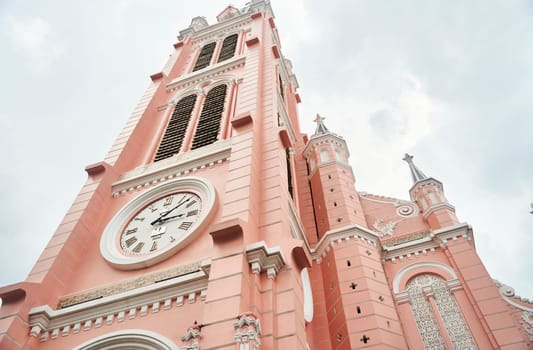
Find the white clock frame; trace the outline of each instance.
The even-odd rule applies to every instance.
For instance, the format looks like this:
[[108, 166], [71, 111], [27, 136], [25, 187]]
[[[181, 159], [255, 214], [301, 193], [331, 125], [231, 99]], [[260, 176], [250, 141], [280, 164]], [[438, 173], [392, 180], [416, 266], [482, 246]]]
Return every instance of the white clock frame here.
[[[185, 177], [168, 181], [154, 187], [138, 196], [129, 202], [114, 215], [104, 230], [100, 240], [100, 252], [104, 259], [112, 266], [118, 269], [125, 270], [130, 270], [143, 268], [151, 266], [169, 258], [192, 241], [203, 231], [214, 211], [214, 207], [216, 202], [216, 192], [212, 184], [206, 180], [198, 177]], [[197, 221], [193, 224], [188, 233], [179, 239], [172, 245], [161, 249], [152, 253], [138, 256], [125, 255], [121, 250], [118, 244], [118, 238], [122, 232], [121, 230], [131, 217], [146, 205], [152, 201], [164, 195], [181, 191], [187, 191], [196, 193], [202, 200], [202, 209]]]

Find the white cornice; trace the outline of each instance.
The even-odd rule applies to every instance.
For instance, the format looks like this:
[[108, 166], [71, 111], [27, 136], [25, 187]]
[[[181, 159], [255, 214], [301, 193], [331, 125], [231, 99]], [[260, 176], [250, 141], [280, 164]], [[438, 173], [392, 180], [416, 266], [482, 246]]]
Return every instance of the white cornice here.
[[383, 257], [384, 260], [390, 260], [394, 263], [398, 260], [410, 259], [415, 257], [424, 256], [430, 253], [435, 253], [438, 248], [447, 244], [448, 239], [456, 240], [461, 237], [467, 240], [472, 240], [472, 229], [467, 223], [461, 223], [456, 225], [428, 232], [421, 237], [395, 245], [382, 247], [384, 252]]
[[431, 205], [423, 214], [424, 219], [426, 219], [435, 211], [439, 209], [448, 209], [452, 211], [453, 212], [455, 212], [455, 208], [451, 205], [447, 203], [437, 203], [439, 204]]
[[148, 187], [167, 180], [183, 175], [194, 173], [200, 169], [209, 168], [228, 160], [230, 156], [232, 143], [231, 139], [219, 141], [201, 148], [173, 156], [169, 158], [140, 167], [126, 173], [122, 174], [118, 181], [112, 185], [113, 196], [116, 197], [121, 194]]
[[[499, 290], [500, 294], [505, 301], [514, 307], [515, 307], [526, 312], [533, 313], [533, 302], [526, 298], [523, 298], [515, 294], [515, 290], [511, 287], [494, 280], [495, 283]], [[527, 303], [529, 305], [523, 305]]]
[[174, 302], [174, 307], [182, 306], [186, 298], [190, 304], [196, 301], [197, 293], [204, 300], [207, 294], [208, 268], [206, 261], [200, 270], [173, 278], [124, 292], [89, 301], [61, 309], [55, 310], [46, 305], [32, 308], [29, 313], [30, 336], [39, 336], [41, 341], [60, 336], [67, 336], [72, 333], [77, 333], [82, 329], [87, 331], [93, 328], [97, 328], [117, 322], [123, 322], [126, 318], [133, 319], [138, 315], [145, 316], [149, 312], [154, 313], [171, 308]]
[[332, 244], [336, 243], [340, 244], [344, 241], [355, 240], [361, 240], [377, 248], [381, 252], [381, 246], [379, 240], [379, 238], [376, 233], [356, 224], [348, 226], [332, 230], [326, 232], [315, 247], [311, 249], [311, 254], [313, 259], [320, 263], [322, 259], [326, 254]]
[[343, 147], [346, 152], [346, 156], [349, 157], [350, 155], [346, 142], [342, 137], [336, 134], [330, 132], [325, 134], [317, 135], [312, 135], [309, 140], [302, 153], [307, 159], [311, 150], [311, 149], [323, 143], [328, 143], [333, 142], [331, 143], [337, 144]]
[[282, 267], [286, 264], [286, 260], [283, 255], [281, 249], [278, 247], [268, 247], [264, 241], [260, 241], [249, 245], [246, 248], [246, 253], [248, 261], [254, 274], [258, 274], [266, 270], [269, 279], [274, 279]]
[[197, 31], [190, 27], [180, 31], [178, 36], [178, 40], [182, 41], [186, 38], [190, 36], [192, 37], [194, 43], [200, 43], [211, 38], [216, 36], [222, 32], [227, 33], [234, 31], [238, 28], [252, 22], [250, 11], [237, 16], [232, 18], [228, 20], [210, 25]]
[[216, 64], [212, 65], [200, 70], [184, 75], [182, 75], [173, 80], [169, 83], [166, 86], [167, 91], [170, 91], [187, 87], [194, 85], [199, 82], [208, 79], [213, 78], [217, 76], [240, 67], [244, 65], [246, 60], [245, 56], [237, 56], [232, 58]]

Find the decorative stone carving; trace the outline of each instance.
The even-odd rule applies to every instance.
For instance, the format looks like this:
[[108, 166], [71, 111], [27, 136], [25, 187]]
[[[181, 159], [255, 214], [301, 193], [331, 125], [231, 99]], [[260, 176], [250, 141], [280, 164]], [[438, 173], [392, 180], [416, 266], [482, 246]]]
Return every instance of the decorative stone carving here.
[[376, 219], [375, 223], [372, 226], [379, 237], [383, 237], [387, 235], [391, 237], [394, 233], [394, 229], [397, 223], [398, 222], [389, 222], [385, 223], [380, 219]]
[[205, 17], [199, 16], [193, 18], [189, 27], [193, 29], [195, 30], [193, 31], [198, 31], [209, 26], [209, 25]]
[[533, 312], [525, 311], [523, 312], [522, 319], [524, 328], [529, 337], [530, 341], [532, 341], [533, 343]]
[[225, 9], [216, 17], [219, 23], [229, 19], [236, 17], [240, 15], [240, 11], [238, 9], [231, 5], [230, 5]]
[[428, 298], [433, 298], [440, 317], [444, 323], [445, 331], [453, 344], [455, 349], [478, 349], [457, 305], [453, 296], [448, 289], [444, 280], [436, 275], [425, 274], [416, 276], [408, 283], [407, 288], [415, 320], [426, 349], [446, 349], [445, 343]]
[[206, 266], [210, 265], [210, 262], [205, 261], [203, 262], [197, 262], [192, 264], [179, 266], [171, 269], [147, 275], [144, 275], [135, 279], [123, 282], [99, 289], [88, 291], [84, 293], [67, 297], [61, 298], [57, 305], [57, 309], [60, 309], [109, 296], [129, 291], [156, 283], [156, 282], [166, 280], [183, 275], [202, 270]]
[[399, 200], [393, 204], [396, 206], [396, 213], [398, 216], [405, 217], [410, 217], [416, 215], [419, 211], [419, 209], [416, 203], [407, 201]]
[[279, 271], [285, 264], [285, 259], [279, 247], [267, 247], [265, 241], [261, 241], [256, 243], [251, 244], [246, 247], [246, 252], [248, 261], [254, 274], [258, 274], [266, 270], [269, 279], [274, 279]]
[[181, 340], [185, 343], [184, 345], [179, 347], [179, 350], [199, 350], [200, 346], [199, 341], [202, 336], [201, 331], [200, 333], [201, 327], [197, 324], [196, 320], [193, 326], [189, 327], [185, 335], [181, 337]]
[[244, 314], [239, 317], [238, 321], [234, 323], [235, 333], [234, 338], [236, 342], [239, 346], [239, 350], [255, 350], [259, 349], [261, 344], [260, 339], [261, 331], [260, 322], [254, 314], [249, 312]]

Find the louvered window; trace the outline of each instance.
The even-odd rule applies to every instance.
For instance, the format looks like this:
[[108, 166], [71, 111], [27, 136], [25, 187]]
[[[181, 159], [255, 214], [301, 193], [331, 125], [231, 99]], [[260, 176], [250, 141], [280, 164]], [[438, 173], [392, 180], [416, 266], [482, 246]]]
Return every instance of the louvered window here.
[[222, 45], [218, 60], [218, 62], [221, 62], [231, 58], [234, 56], [237, 43], [238, 36], [236, 33], [225, 38]]
[[217, 139], [220, 128], [221, 119], [224, 107], [224, 103], [226, 92], [226, 85], [219, 85], [211, 90], [206, 97], [193, 140], [191, 149], [195, 149], [207, 145], [214, 143]]
[[197, 96], [195, 95], [190, 95], [183, 98], [177, 103], [156, 154], [154, 161], [158, 161], [170, 157], [175, 154], [179, 153], [183, 140], [191, 115], [194, 108]]
[[286, 160], [287, 172], [288, 190], [290, 194], [291, 198], [294, 198], [293, 190], [292, 177], [291, 161], [290, 152], [288, 148], [285, 149], [286, 153]]
[[282, 98], [283, 100], [284, 98], [284, 89], [283, 82], [281, 76], [282, 75], [278, 75], [279, 85], [279, 91]]
[[204, 68], [208, 66], [209, 66], [216, 44], [217, 43], [213, 42], [206, 45], [204, 45], [198, 57], [194, 67], [193, 72]]

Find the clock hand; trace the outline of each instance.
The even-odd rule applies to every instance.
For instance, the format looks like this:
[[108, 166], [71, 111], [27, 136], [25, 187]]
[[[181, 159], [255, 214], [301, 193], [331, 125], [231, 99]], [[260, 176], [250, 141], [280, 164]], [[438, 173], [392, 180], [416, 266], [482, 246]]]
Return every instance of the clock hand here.
[[183, 199], [186, 197], [183, 197], [177, 205], [171, 209], [165, 212], [160, 214], [160, 217], [151, 222], [150, 225], [154, 226], [153, 225], [159, 222], [163, 222], [165, 221], [160, 221], [168, 215], [173, 211], [178, 208], [182, 205], [189, 201], [192, 197], [193, 196], [188, 196], [187, 199]]
[[183, 213], [176, 215], [163, 218], [159, 218], [159, 220], [158, 220], [161, 224], [166, 222], [167, 221], [177, 218], [180, 218], [184, 216], [185, 214], [186, 213]]

